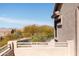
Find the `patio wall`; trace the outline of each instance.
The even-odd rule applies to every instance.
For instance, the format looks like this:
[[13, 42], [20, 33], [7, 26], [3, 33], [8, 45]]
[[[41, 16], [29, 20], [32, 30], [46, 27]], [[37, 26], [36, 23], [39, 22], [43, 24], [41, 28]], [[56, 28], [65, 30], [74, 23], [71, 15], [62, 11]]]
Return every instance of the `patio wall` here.
[[[69, 44], [66, 46], [61, 46], [63, 45], [58, 46], [58, 47], [53, 44], [45, 45], [41, 46], [39, 45], [40, 46], [36, 45], [30, 45], [33, 47], [21, 47], [17, 48], [17, 41], [12, 41], [14, 44], [14, 50], [15, 56], [75, 56], [75, 54], [74, 41], [72, 40], [65, 42]], [[53, 42], [51, 43], [55, 43], [55, 44], [57, 43]], [[10, 41], [10, 43], [11, 43], [11, 42]], [[61, 43], [62, 43], [62, 42], [61, 41]]]

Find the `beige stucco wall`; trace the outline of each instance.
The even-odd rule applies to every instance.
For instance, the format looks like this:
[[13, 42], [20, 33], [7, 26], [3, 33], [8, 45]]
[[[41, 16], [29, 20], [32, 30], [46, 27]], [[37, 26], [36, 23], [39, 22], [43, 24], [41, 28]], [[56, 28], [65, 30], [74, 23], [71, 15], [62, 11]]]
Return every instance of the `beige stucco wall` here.
[[65, 47], [63, 47], [59, 48], [61, 47], [57, 48], [59, 47], [56, 48], [52, 47], [54, 48], [50, 48], [46, 47], [48, 48], [44, 47], [39, 47], [41, 48], [16, 48], [15, 51], [15, 56], [67, 56], [68, 52], [67, 53], [67, 48]]
[[[10, 41], [7, 43], [11, 44], [9, 43], [13, 42], [14, 46], [14, 52], [15, 56], [75, 56], [74, 49], [74, 41], [72, 40], [65, 42], [68, 43], [67, 47], [63, 47], [61, 44], [61, 47], [56, 47], [55, 44], [56, 42], [53, 41], [52, 44], [40, 46], [42, 45], [38, 46], [40, 45], [34, 45], [31, 47], [18, 47], [17, 49], [17, 41]], [[50, 43], [50, 42], [49, 41], [49, 43]]]
[[66, 3], [65, 2], [62, 6], [61, 10], [60, 11], [60, 12], [62, 16], [62, 28], [61, 29], [57, 28], [58, 30], [57, 36], [58, 35], [60, 36], [57, 37], [59, 41], [73, 40], [75, 40], [76, 36], [75, 35], [75, 30], [76, 22], [75, 24], [76, 19], [75, 12], [76, 9], [79, 5], [79, 4], [75, 3], [77, 4], [72, 3], [74, 4], [70, 3], [72, 4]]
[[[73, 47], [74, 46], [75, 55], [79, 55], [79, 13], [78, 15], [79, 12], [77, 12], [77, 8], [79, 7], [79, 3], [64, 3], [62, 6], [61, 10], [60, 11], [60, 12], [62, 16], [62, 20], [61, 18], [62, 24], [62, 28], [58, 29], [60, 28], [57, 28], [57, 32], [58, 30], [57, 35], [58, 35], [57, 39], [60, 41], [74, 40], [75, 45], [74, 43]], [[77, 18], [77, 16], [78, 16], [78, 17]]]

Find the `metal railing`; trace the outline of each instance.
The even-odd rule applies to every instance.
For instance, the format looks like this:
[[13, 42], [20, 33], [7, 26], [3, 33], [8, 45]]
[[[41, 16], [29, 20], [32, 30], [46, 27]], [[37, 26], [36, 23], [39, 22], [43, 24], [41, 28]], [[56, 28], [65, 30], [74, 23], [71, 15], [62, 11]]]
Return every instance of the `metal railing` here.
[[14, 50], [13, 46], [10, 45], [12, 44], [8, 44], [0, 48], [0, 56], [14, 56]]
[[48, 42], [17, 42], [17, 47], [31, 47], [35, 45], [42, 45], [40, 46], [44, 45], [48, 45]]
[[56, 42], [55, 45], [55, 47], [68, 47], [68, 43], [66, 42]]
[[10, 47], [7, 45], [2, 46], [4, 47], [0, 47], [0, 53], [4, 51]]
[[18, 45], [48, 45], [48, 42], [17, 42]]
[[[17, 42], [17, 47], [27, 47], [40, 46], [48, 46], [46, 45], [50, 46], [49, 43], [50, 42]], [[52, 46], [57, 47], [68, 47], [68, 42], [54, 42], [56, 43]]]

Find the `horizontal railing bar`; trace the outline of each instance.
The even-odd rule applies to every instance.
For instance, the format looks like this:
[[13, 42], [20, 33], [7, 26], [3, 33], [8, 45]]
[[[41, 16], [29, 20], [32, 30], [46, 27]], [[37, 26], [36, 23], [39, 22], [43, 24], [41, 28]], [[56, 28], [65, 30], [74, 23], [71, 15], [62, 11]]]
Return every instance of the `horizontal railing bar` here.
[[0, 48], [1, 49], [7, 46], [8, 45], [5, 45], [1, 47]]
[[44, 45], [47, 45], [49, 43], [47, 42], [17, 42], [17, 45], [42, 45], [40, 44]]
[[56, 42], [55, 45], [57, 47], [67, 47], [68, 45], [68, 43], [66, 42]]
[[4, 47], [0, 47], [0, 53], [8, 49], [9, 48], [11, 48], [7, 45], [2, 46]]

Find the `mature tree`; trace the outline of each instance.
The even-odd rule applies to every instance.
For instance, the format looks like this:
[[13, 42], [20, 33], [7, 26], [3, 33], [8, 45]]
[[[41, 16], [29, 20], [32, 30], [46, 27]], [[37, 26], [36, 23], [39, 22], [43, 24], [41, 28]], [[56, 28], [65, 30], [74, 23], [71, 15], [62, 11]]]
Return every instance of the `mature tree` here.
[[24, 27], [24, 31], [22, 32], [26, 33], [30, 33], [30, 35], [34, 35], [34, 34], [38, 33], [38, 28], [39, 30], [38, 26], [34, 25], [31, 25]]
[[10, 35], [5, 36], [3, 39], [3, 40], [0, 41], [0, 46], [5, 45], [9, 40], [20, 39], [18, 38], [28, 37], [32, 37], [31, 41], [34, 42], [43, 42], [48, 41], [52, 38], [54, 37], [54, 28], [51, 26], [45, 25], [41, 26], [37, 25], [28, 25], [30, 26], [25, 26], [22, 31], [20, 28], [20, 30], [12, 31], [12, 34]]
[[44, 25], [45, 26], [40, 26], [40, 30], [43, 35], [47, 35], [49, 37], [47, 38], [52, 37], [53, 39], [54, 33], [54, 28], [50, 26]]

